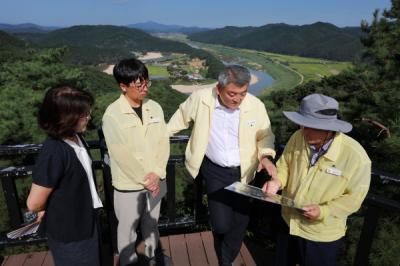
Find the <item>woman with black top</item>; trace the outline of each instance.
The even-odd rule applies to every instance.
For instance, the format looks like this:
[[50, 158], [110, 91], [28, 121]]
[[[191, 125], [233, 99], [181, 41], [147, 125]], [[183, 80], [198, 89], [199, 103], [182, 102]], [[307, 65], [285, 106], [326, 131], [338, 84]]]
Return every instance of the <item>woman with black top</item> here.
[[80, 135], [85, 129], [90, 119], [91, 107], [93, 103], [93, 98], [88, 92], [67, 86], [58, 86], [47, 91], [39, 111], [38, 121], [41, 128], [46, 132], [48, 136], [37, 159], [33, 174], [33, 182], [27, 201], [28, 209], [33, 212], [37, 212], [41, 223], [39, 230], [47, 235], [49, 248], [53, 257], [56, 266], [71, 265], [100, 265], [98, 235], [96, 223], [96, 209], [103, 206], [97, 193], [91, 165], [91, 159], [85, 142]]

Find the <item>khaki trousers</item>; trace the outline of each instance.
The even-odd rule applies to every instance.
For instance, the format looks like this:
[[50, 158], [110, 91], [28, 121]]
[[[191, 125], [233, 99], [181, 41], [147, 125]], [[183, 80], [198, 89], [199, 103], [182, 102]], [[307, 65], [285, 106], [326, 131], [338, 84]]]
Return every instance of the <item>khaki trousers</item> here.
[[142, 238], [145, 242], [145, 254], [148, 258], [152, 258], [155, 256], [157, 247], [159, 240], [158, 222], [160, 211], [161, 200], [150, 212], [149, 210], [147, 197], [152, 195], [147, 195], [149, 192], [145, 190], [130, 192], [120, 192], [114, 189], [114, 207], [117, 219], [118, 219], [117, 238], [120, 264], [121, 266], [134, 263], [138, 260], [136, 249], [137, 229], [140, 223], [140, 230]]

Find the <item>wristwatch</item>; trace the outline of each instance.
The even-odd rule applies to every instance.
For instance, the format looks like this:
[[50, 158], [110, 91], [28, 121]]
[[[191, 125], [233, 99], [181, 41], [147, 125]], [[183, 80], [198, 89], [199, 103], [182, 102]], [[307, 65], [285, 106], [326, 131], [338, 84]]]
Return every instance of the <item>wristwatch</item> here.
[[263, 155], [261, 158], [261, 159], [266, 158], [272, 162], [274, 162], [274, 158], [270, 155]]

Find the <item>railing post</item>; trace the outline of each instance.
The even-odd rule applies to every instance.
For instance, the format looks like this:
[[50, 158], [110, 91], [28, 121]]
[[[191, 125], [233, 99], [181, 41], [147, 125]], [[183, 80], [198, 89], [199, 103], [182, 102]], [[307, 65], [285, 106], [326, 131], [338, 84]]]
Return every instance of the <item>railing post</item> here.
[[358, 243], [357, 250], [354, 262], [354, 266], [364, 266], [369, 264], [369, 256], [378, 220], [380, 213], [380, 208], [375, 205], [369, 205], [365, 216], [360, 238]]
[[204, 223], [204, 214], [203, 195], [203, 176], [199, 173], [194, 182], [195, 192], [195, 200], [194, 213], [196, 224], [201, 224], [203, 221]]
[[111, 246], [114, 253], [118, 253], [117, 238], [117, 231], [118, 221], [115, 214], [113, 202], [113, 193], [114, 193], [112, 184], [112, 180], [111, 169], [109, 165], [109, 159], [106, 145], [103, 132], [101, 128], [98, 129], [99, 143], [99, 147], [101, 156], [102, 166], [102, 170], [103, 182], [104, 190], [105, 204], [104, 208], [106, 212], [108, 224], [107, 224], [109, 236], [111, 242]]
[[18, 199], [18, 195], [15, 182], [14, 177], [10, 175], [6, 175], [1, 177], [3, 190], [5, 199], [5, 201], [7, 205], [8, 214], [10, 219], [10, 224], [12, 228], [16, 228], [20, 226], [23, 222], [23, 219]]
[[176, 191], [175, 187], [176, 183], [175, 178], [175, 166], [176, 166], [175, 162], [168, 162], [167, 167], [166, 179], [167, 181], [167, 216], [169, 220], [169, 222], [174, 221], [175, 221], [176, 217]]

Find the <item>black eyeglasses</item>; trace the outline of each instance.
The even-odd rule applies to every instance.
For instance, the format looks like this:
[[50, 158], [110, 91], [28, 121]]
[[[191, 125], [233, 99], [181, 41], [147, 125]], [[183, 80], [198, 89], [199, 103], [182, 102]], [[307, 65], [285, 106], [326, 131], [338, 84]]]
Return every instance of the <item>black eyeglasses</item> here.
[[133, 82], [129, 85], [132, 86], [136, 87], [138, 91], [142, 91], [144, 88], [145, 87], [149, 88], [152, 84], [151, 80], [144, 80], [144, 81], [136, 83], [137, 82]]

